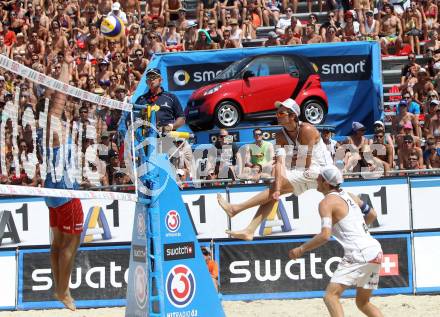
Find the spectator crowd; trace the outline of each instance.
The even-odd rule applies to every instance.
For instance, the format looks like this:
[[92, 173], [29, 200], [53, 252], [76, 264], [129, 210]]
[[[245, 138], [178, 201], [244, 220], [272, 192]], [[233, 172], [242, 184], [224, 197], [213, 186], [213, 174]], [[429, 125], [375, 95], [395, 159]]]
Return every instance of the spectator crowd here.
[[[188, 10], [186, 1], [180, 0], [131, 0], [116, 2], [109, 0], [20, 0], [0, 2], [0, 53], [28, 67], [86, 91], [121, 101], [128, 101], [133, 94], [149, 62], [156, 53], [180, 51], [237, 48], [257, 41], [257, 28], [264, 27], [269, 31], [262, 45], [269, 46], [364, 40], [380, 41], [383, 54], [407, 54], [409, 61], [402, 71], [401, 82], [394, 100], [397, 106], [389, 110], [396, 115], [375, 123], [373, 135], [365, 136], [366, 129], [360, 122], [353, 122], [353, 133], [345, 140], [333, 141], [329, 130], [322, 131], [323, 138], [335, 158], [335, 164], [343, 164], [346, 173], [359, 171], [364, 167], [373, 172], [380, 165], [386, 173], [394, 169], [440, 168], [440, 109], [438, 92], [440, 88], [440, 42], [438, 38], [438, 6], [436, 0], [404, 1], [396, 4], [387, 0], [373, 1], [319, 0], [316, 7], [312, 0], [306, 0], [309, 16], [300, 20], [297, 0], [198, 0], [195, 10]], [[221, 130], [214, 144], [217, 154], [213, 161], [208, 150], [195, 160], [188, 148], [182, 140], [176, 140], [175, 164], [181, 181], [194, 178], [194, 164], [206, 171], [200, 178], [211, 180], [224, 178], [257, 180], [271, 175], [274, 149], [271, 143], [262, 139], [266, 132], [257, 128], [254, 132], [255, 143], [239, 148], [226, 130]], [[96, 135], [90, 137], [84, 132], [82, 146], [83, 151], [92, 143], [103, 144], [110, 150], [100, 158], [106, 163], [104, 176], [94, 180], [84, 179], [83, 186], [128, 185], [132, 180], [117, 171], [117, 167], [124, 167], [122, 143], [116, 132], [121, 116], [121, 110], [106, 109], [73, 97], [67, 97], [63, 120], [74, 120], [96, 127]], [[27, 109], [38, 119], [44, 108], [45, 101], [54, 93], [11, 72], [0, 69], [0, 114], [8, 101], [13, 101], [16, 91], [20, 90], [19, 101], [18, 122], [22, 122]], [[21, 125], [14, 141], [12, 125], [5, 116], [1, 116], [5, 130], [4, 156], [11, 158], [14, 144], [19, 147], [19, 155], [33, 152], [34, 145], [29, 125]], [[10, 159], [3, 163], [10, 176], [0, 175], [0, 183], [42, 186], [43, 182], [37, 175], [31, 179], [23, 173], [24, 163], [21, 159], [19, 167]], [[100, 22], [105, 15], [116, 15], [125, 23], [125, 34], [117, 39], [107, 39], [100, 32]], [[416, 54], [424, 54], [424, 63], [420, 65], [416, 63]], [[19, 177], [14, 171], [20, 168]], [[41, 152], [36, 159], [41, 162]], [[30, 162], [38, 167], [38, 162]]]

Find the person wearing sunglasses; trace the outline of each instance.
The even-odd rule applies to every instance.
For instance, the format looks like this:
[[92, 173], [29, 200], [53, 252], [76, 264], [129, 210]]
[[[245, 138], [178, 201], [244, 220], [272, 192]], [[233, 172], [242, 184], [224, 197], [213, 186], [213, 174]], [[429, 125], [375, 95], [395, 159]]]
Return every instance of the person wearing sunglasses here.
[[281, 102], [277, 101], [275, 104], [278, 123], [282, 127], [280, 131], [276, 133], [275, 165], [274, 170], [275, 180], [270, 187], [247, 200], [237, 204], [232, 204], [228, 202], [219, 194], [217, 195], [218, 203], [227, 214], [231, 218], [235, 216], [243, 211], [253, 207], [259, 206], [257, 212], [250, 223], [245, 229], [238, 231], [226, 231], [231, 237], [244, 240], [253, 240], [255, 231], [261, 223], [270, 213], [281, 195], [293, 193], [292, 194], [298, 196], [307, 190], [316, 188], [320, 169], [325, 166], [333, 165], [333, 161], [330, 153], [322, 140], [318, 131], [313, 125], [301, 122], [299, 119], [301, 112], [299, 105], [293, 99], [289, 98]]
[[417, 162], [418, 168], [423, 168], [424, 164], [423, 163], [423, 153], [420, 147], [416, 146], [413, 137], [410, 135], [405, 135], [403, 138], [403, 145], [401, 149], [398, 149], [399, 169], [403, 170], [412, 168], [413, 164], [410, 164], [410, 157], [417, 157]]
[[274, 148], [272, 143], [263, 139], [263, 131], [258, 128], [253, 131], [255, 142], [247, 145], [247, 151], [245, 167], [253, 168], [257, 164], [261, 166], [263, 172], [270, 174], [271, 173], [274, 155]]
[[133, 60], [132, 59], [133, 65], [133, 69], [131, 70], [137, 80], [140, 80], [145, 70], [148, 65], [149, 61], [148, 59], [144, 57], [144, 53], [142, 48], [137, 48], [135, 51], [135, 56]]

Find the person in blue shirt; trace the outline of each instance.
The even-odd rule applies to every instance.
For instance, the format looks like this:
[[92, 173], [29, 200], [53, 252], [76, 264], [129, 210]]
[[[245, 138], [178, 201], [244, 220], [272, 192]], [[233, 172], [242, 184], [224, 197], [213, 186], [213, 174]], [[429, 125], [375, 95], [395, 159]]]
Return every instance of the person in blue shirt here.
[[[421, 113], [420, 106], [417, 102], [413, 101], [413, 99], [410, 93], [408, 92], [404, 92], [402, 95], [402, 101], [400, 102], [406, 102], [408, 106], [408, 112], [418, 115]], [[396, 109], [397, 114], [399, 114], [399, 107], [397, 107], [397, 111]]]

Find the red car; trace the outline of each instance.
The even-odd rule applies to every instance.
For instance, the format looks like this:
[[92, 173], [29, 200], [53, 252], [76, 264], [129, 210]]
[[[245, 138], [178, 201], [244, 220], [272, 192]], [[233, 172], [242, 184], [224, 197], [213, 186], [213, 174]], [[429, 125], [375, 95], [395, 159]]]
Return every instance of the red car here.
[[190, 97], [185, 111], [187, 122], [193, 130], [202, 130], [211, 129], [214, 124], [222, 128], [229, 128], [237, 126], [241, 121], [259, 119], [272, 121], [275, 117], [274, 101], [281, 101], [291, 97], [301, 106], [301, 120], [314, 124], [323, 124], [328, 110], [328, 99], [321, 86], [320, 79], [315, 66], [305, 57], [298, 55], [276, 54], [268, 54], [248, 57], [233, 63], [220, 73], [209, 84], [194, 91]]

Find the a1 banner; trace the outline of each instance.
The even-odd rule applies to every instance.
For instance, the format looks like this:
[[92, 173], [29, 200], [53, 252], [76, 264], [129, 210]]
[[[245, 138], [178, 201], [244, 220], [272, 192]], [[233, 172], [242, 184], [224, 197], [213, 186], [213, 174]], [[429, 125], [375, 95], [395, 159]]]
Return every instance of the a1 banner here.
[[440, 215], [437, 204], [433, 203], [436, 197], [440, 196], [440, 177], [424, 177], [422, 178], [411, 178], [411, 194], [412, 208], [413, 230], [431, 230], [440, 229]]
[[[262, 298], [300, 298], [321, 296], [343, 255], [343, 248], [334, 240], [329, 241], [326, 245], [306, 254], [301, 259], [293, 260], [288, 258], [289, 250], [300, 245], [305, 240], [297, 240], [238, 242], [223, 242], [218, 244], [220, 263], [220, 290], [225, 299], [237, 299], [246, 300]], [[412, 265], [410, 239], [409, 235], [376, 236], [383, 247], [384, 257], [380, 274], [378, 294], [412, 293]]]
[[[0, 248], [12, 248], [26, 246], [47, 246], [50, 244], [49, 237], [49, 211], [42, 197], [35, 198], [27, 197], [15, 199], [0, 199]], [[82, 199], [81, 202], [84, 213], [84, 219], [89, 219], [90, 221], [84, 224], [84, 233], [87, 243], [101, 243], [130, 242], [135, 203], [130, 201], [97, 199]], [[97, 221], [93, 218], [92, 214], [95, 209], [99, 209], [104, 213], [100, 216], [105, 218], [105, 222], [109, 225], [105, 229], [98, 227]], [[96, 223], [95, 227], [91, 223]]]
[[[343, 185], [343, 189], [358, 195], [365, 201], [375, 208], [378, 215], [377, 220], [371, 225], [370, 232], [395, 232], [408, 231], [411, 229], [410, 222], [410, 203], [408, 198], [408, 185], [406, 179], [402, 178], [394, 179], [369, 180], [357, 181], [346, 181]], [[275, 227], [268, 236], [298, 236], [318, 233], [321, 228], [321, 223], [318, 211], [318, 206], [324, 195], [315, 190], [308, 190], [299, 196], [291, 195], [285, 195], [281, 197], [281, 203], [287, 216], [291, 231], [283, 231], [280, 226]], [[265, 186], [253, 186], [249, 187], [230, 188], [230, 201], [233, 203], [239, 203], [248, 199], [252, 196], [265, 189]], [[244, 228], [249, 224], [257, 210], [257, 206], [239, 214], [231, 219], [231, 230], [240, 230]], [[216, 202], [214, 206], [209, 211], [225, 215]], [[255, 232], [256, 237], [263, 236], [261, 228], [257, 228]], [[221, 231], [218, 228], [216, 232]]]
[[[76, 302], [77, 307], [124, 306], [127, 287], [129, 256], [129, 246], [116, 246], [114, 247], [92, 247], [80, 248], [75, 258], [69, 287], [72, 295]], [[19, 250], [19, 259], [18, 309], [59, 308], [65, 307], [53, 298], [54, 291], [50, 261], [50, 252], [46, 248], [37, 250]]]

